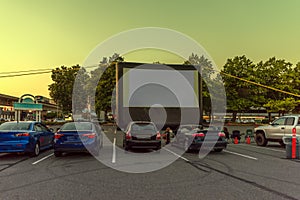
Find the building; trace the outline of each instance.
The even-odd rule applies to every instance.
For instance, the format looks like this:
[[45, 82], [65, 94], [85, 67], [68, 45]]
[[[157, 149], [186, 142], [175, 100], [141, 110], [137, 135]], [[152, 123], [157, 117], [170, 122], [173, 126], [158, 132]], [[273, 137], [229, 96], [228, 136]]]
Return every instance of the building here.
[[[10, 121], [15, 120], [15, 114], [14, 103], [20, 102], [19, 101], [19, 97], [16, 97], [4, 94], [0, 94], [0, 116], [1, 120], [6, 120]], [[44, 116], [49, 112], [58, 112], [58, 106], [50, 99], [46, 97], [42, 96], [35, 96], [36, 99], [39, 104], [42, 104], [42, 116]], [[25, 117], [33, 114], [32, 111], [22, 111], [21, 115], [21, 119], [27, 118]]]

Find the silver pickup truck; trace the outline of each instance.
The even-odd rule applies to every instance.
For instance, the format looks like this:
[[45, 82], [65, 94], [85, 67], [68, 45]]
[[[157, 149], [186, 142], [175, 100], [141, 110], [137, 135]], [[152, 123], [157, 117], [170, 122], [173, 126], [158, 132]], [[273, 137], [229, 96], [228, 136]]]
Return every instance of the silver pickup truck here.
[[282, 138], [288, 136], [292, 136], [292, 131], [295, 127], [297, 136], [300, 136], [300, 115], [287, 115], [289, 116], [284, 116], [280, 117], [269, 124], [271, 125], [264, 126], [260, 126], [254, 129], [255, 135], [255, 140], [258, 146], [266, 146], [269, 140], [270, 141], [275, 142], [279, 142], [282, 145], [284, 145]]

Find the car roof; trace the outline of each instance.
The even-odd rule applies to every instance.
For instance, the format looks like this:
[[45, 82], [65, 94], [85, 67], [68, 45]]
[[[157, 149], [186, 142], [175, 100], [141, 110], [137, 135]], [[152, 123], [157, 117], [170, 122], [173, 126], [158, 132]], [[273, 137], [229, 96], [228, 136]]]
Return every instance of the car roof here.
[[5, 123], [38, 123], [40, 122], [32, 121], [10, 121], [8, 122]]
[[149, 121], [133, 121], [131, 122], [130, 123], [130, 124], [141, 123], [150, 124], [148, 123], [155, 124], [153, 122]]

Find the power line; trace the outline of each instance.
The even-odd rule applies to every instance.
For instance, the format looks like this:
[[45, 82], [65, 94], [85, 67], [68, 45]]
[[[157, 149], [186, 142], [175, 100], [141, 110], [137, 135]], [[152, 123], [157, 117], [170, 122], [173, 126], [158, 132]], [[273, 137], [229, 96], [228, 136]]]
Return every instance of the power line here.
[[298, 97], [300, 97], [300, 95], [289, 92], [282, 90], [269, 86], [258, 83], [244, 79], [245, 78], [241, 78], [230, 74], [228, 74], [224, 72], [220, 72], [220, 73], [233, 78], [249, 83], [262, 87], [276, 91], [290, 95]]
[[[53, 71], [51, 70], [57, 70], [55, 69], [36, 69], [34, 70], [26, 70], [18, 71], [4, 72], [0, 72], [0, 79], [1, 78], [18, 77], [23, 76], [34, 75], [50, 73]], [[92, 66], [82, 67], [83, 68], [92, 68], [99, 67], [99, 65], [90, 65]], [[6, 75], [1, 75], [2, 74], [8, 74]], [[27, 72], [29, 73], [26, 73]]]
[[0, 74], [14, 74], [27, 72], [31, 72], [44, 71], [48, 71], [53, 69], [36, 69], [34, 70], [30, 70], [16, 71], [4, 72], [0, 72]]
[[44, 74], [52, 72], [50, 71], [47, 71], [43, 72], [38, 72], [26, 73], [20, 74], [6, 75], [0, 76], [0, 78], [6, 78], [11, 77], [24, 76], [31, 75]]

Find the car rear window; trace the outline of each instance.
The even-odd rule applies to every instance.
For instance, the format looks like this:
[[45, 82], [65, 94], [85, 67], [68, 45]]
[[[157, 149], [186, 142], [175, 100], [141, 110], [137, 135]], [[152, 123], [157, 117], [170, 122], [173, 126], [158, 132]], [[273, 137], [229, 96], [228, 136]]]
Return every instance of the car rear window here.
[[92, 124], [90, 123], [83, 123], [77, 122], [79, 123], [67, 123], [62, 126], [60, 130], [63, 131], [85, 131], [92, 130]]
[[148, 131], [155, 132], [155, 130], [156, 130], [154, 125], [153, 124], [139, 123], [135, 123], [137, 124], [132, 124], [131, 129], [132, 133], [133, 132]]
[[32, 124], [28, 123], [5, 123], [0, 126], [0, 130], [30, 130], [30, 125]]

